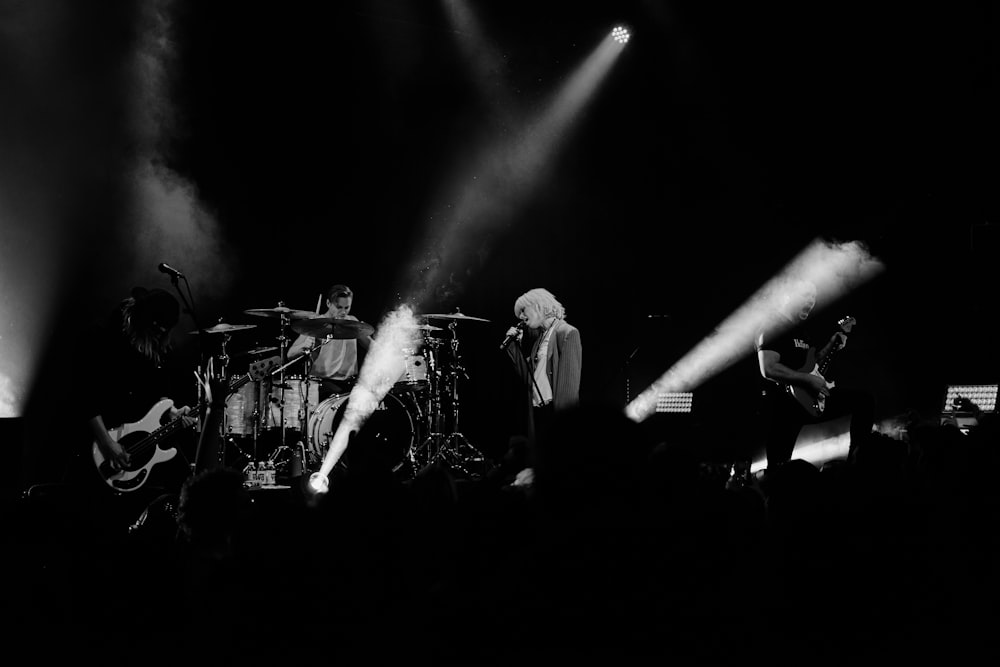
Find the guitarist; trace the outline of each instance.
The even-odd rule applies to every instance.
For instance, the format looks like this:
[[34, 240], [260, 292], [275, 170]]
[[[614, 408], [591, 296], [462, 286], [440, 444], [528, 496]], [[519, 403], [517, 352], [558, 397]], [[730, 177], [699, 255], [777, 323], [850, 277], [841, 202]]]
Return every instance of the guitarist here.
[[[170, 394], [171, 358], [170, 333], [179, 320], [180, 307], [176, 299], [165, 290], [136, 287], [114, 310], [107, 321], [82, 337], [83, 348], [78, 355], [78, 363], [82, 364], [81, 375], [92, 380], [91, 388], [77, 397], [81, 420], [84, 424], [81, 447], [70, 470], [70, 482], [93, 498], [114, 495], [111, 488], [103, 484], [91, 452], [94, 443], [113, 470], [127, 469], [133, 462], [130, 455], [109, 431], [119, 426], [140, 421], [156, 403]], [[163, 485], [152, 484], [140, 494], [135, 494], [135, 505], [140, 507], [171, 485], [179, 487], [187, 473], [182, 454], [165, 463], [157, 477]], [[182, 418], [184, 427], [197, 423], [188, 406], [171, 405], [158, 419], [163, 424]], [[136, 516], [131, 502], [122, 510], [130, 519]], [[117, 506], [127, 505], [118, 501]]]
[[[790, 460], [801, 428], [806, 424], [822, 422], [851, 414], [849, 460], [853, 460], [857, 446], [871, 433], [874, 417], [874, 401], [868, 393], [861, 390], [830, 386], [828, 380], [816, 371], [816, 366], [833, 353], [846, 345], [847, 337], [845, 330], [838, 331], [828, 338], [816, 336], [806, 322], [816, 304], [817, 288], [811, 281], [798, 279], [790, 282], [785, 292], [778, 299], [778, 305], [758, 330], [755, 343], [760, 374], [763, 383], [761, 415], [768, 470]], [[808, 401], [797, 400], [793, 393], [808, 397]]]

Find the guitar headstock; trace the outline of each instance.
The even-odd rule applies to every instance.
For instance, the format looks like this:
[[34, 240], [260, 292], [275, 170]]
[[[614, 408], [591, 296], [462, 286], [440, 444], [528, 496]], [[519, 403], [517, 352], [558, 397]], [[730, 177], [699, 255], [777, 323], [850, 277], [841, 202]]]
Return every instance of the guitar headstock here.
[[851, 316], [846, 316], [837, 321], [838, 326], [841, 331], [846, 334], [851, 332], [852, 328], [856, 325], [856, 319]]

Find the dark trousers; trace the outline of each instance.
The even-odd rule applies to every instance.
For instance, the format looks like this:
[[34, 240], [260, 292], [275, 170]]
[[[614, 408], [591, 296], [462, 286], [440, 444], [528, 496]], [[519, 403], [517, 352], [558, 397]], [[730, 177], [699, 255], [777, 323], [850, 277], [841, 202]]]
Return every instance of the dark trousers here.
[[804, 425], [825, 422], [848, 415], [851, 415], [849, 460], [853, 460], [857, 448], [871, 432], [874, 421], [874, 400], [868, 392], [847, 388], [835, 388], [826, 400], [824, 411], [817, 417], [810, 416], [795, 399], [779, 391], [765, 393], [762, 398], [763, 442], [766, 454], [768, 468], [790, 461], [800, 431]]
[[510, 482], [522, 469], [537, 467], [539, 454], [550, 436], [554, 412], [553, 406], [551, 402], [547, 406], [532, 407], [526, 430], [529, 434], [519, 434], [512, 436], [509, 440], [507, 450], [500, 462], [491, 470], [490, 477]]

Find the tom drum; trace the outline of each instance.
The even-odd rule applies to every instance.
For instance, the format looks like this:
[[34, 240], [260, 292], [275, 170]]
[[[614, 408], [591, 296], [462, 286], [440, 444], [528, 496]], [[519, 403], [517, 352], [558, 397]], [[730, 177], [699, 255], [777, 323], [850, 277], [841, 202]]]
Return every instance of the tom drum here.
[[271, 385], [268, 394], [265, 429], [277, 429], [282, 427], [301, 430], [305, 424], [307, 410], [310, 416], [317, 410], [319, 403], [319, 393], [320, 383], [314, 378], [294, 376], [286, 376], [283, 386], [276, 382]]

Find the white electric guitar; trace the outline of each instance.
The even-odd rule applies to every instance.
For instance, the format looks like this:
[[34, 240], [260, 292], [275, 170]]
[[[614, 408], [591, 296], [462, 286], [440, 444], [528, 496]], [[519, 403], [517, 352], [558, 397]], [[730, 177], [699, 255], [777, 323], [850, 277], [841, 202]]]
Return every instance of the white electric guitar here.
[[[174, 458], [178, 452], [175, 448], [163, 446], [170, 438], [185, 427], [184, 417], [179, 417], [161, 426], [162, 417], [174, 404], [170, 399], [161, 399], [140, 420], [111, 429], [107, 432], [129, 455], [130, 461], [127, 468], [121, 468], [108, 459], [95, 440], [91, 448], [93, 463], [103, 481], [115, 491], [126, 493], [137, 491], [147, 482], [154, 467]], [[269, 359], [254, 364], [246, 374], [234, 378], [229, 385], [230, 395], [252, 380], [259, 380], [277, 364], [274, 360]], [[197, 417], [201, 408], [195, 408], [186, 417]]]

